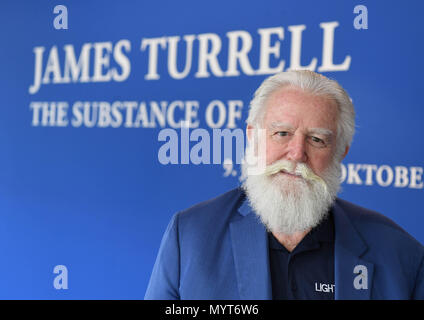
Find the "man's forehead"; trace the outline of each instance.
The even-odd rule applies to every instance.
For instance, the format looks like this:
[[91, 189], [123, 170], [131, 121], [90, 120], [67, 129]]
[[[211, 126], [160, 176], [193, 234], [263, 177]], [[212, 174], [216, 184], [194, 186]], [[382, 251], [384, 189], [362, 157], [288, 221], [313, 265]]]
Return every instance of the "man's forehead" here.
[[335, 121], [337, 119], [339, 112], [336, 102], [328, 96], [322, 95], [316, 95], [295, 87], [284, 87], [274, 92], [265, 103], [265, 117], [266, 121], [265, 125], [269, 125], [269, 123], [277, 121], [283, 122], [288, 118], [295, 117], [316, 119], [317, 120], [327, 120], [331, 122]]
[[326, 105], [336, 106], [337, 104], [332, 97], [324, 94], [317, 94], [301, 88], [293, 86], [288, 86], [277, 89], [270, 94], [265, 104], [268, 105], [276, 103], [278, 104], [284, 102], [285, 100], [289, 101], [294, 99], [298, 101], [306, 100], [310, 101], [311, 100], [319, 101], [321, 104]]

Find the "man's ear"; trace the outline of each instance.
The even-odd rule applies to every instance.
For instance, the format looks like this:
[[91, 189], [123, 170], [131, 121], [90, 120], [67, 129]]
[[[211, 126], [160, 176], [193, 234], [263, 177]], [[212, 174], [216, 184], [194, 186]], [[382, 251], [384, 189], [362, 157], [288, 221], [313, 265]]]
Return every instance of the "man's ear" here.
[[252, 125], [248, 124], [246, 128], [246, 133], [248, 141], [249, 142], [251, 141], [254, 128]]
[[343, 160], [348, 153], [350, 147], [348, 146], [346, 146], [344, 154], [342, 156], [341, 162]]

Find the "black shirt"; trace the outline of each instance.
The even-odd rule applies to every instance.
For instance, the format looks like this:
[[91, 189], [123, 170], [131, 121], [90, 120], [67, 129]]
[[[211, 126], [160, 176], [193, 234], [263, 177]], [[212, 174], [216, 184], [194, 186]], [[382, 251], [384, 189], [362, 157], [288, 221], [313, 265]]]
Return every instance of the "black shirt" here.
[[327, 300], [334, 299], [335, 290], [334, 281], [334, 222], [331, 210], [327, 218], [309, 232], [295, 248], [291, 253], [282, 245], [278, 241], [271, 233], [268, 233], [269, 253], [273, 300], [300, 299]]

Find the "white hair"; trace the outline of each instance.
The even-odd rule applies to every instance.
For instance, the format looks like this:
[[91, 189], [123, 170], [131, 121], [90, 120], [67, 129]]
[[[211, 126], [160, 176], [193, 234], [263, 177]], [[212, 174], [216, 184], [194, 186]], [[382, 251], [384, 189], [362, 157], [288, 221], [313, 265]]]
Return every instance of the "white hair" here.
[[[268, 176], [264, 174], [260, 175], [245, 175], [246, 178], [242, 186], [247, 195], [249, 203], [268, 231], [287, 234], [291, 234], [301, 231], [306, 231], [315, 227], [323, 220], [327, 217], [329, 210], [335, 199], [340, 186], [340, 163], [334, 158], [332, 162], [322, 175], [324, 185], [317, 181], [300, 178], [295, 179], [282, 175]], [[242, 163], [242, 170], [246, 171], [248, 166], [246, 163]], [[300, 163], [295, 165], [307, 167], [306, 164]], [[290, 162], [287, 160], [280, 160], [280, 162]], [[296, 172], [293, 167], [292, 172]]]
[[339, 110], [339, 114], [337, 126], [337, 140], [336, 157], [341, 159], [346, 147], [350, 147], [355, 130], [355, 111], [351, 99], [347, 93], [337, 82], [317, 73], [307, 70], [293, 70], [279, 73], [265, 79], [255, 93], [253, 98], [250, 103], [249, 113], [247, 123], [255, 127], [260, 127], [263, 122], [265, 114], [265, 107], [267, 100], [276, 90], [289, 86], [295, 87], [317, 96], [325, 96], [336, 102]]

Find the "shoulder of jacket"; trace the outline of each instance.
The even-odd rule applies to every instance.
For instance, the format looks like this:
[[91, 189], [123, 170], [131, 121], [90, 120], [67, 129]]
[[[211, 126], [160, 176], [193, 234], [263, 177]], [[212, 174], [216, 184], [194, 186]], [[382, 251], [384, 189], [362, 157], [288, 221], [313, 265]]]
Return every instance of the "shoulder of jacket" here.
[[180, 221], [182, 220], [199, 219], [217, 218], [223, 219], [225, 215], [229, 215], [234, 209], [236, 207], [240, 205], [241, 201], [245, 196], [243, 191], [241, 187], [237, 187], [213, 198], [196, 204], [184, 210], [180, 211], [176, 213], [177, 217]]
[[[389, 241], [401, 241], [420, 248], [420, 251], [424, 251], [422, 244], [390, 218], [376, 211], [366, 208], [360, 206], [339, 198], [337, 198], [336, 203], [337, 206], [342, 209], [349, 219], [358, 230], [364, 230], [368, 231], [368, 234], [380, 235], [384, 235], [386, 236], [384, 240]], [[390, 238], [386, 235], [391, 235], [394, 236]]]

